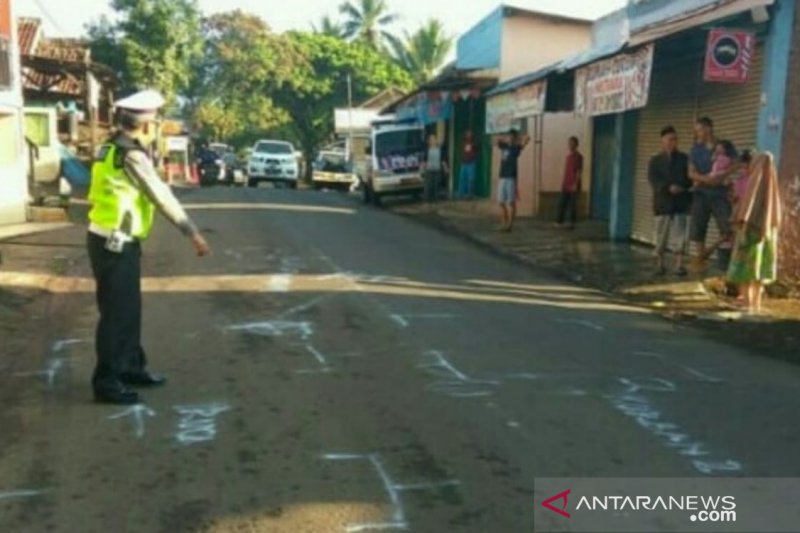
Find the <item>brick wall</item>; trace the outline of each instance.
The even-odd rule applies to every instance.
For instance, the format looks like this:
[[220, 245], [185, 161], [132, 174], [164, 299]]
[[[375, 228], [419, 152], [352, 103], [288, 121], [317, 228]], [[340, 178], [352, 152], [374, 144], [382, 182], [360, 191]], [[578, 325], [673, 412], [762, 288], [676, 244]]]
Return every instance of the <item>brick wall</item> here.
[[782, 184], [782, 191], [786, 214], [786, 218], [782, 228], [781, 251], [781, 278], [796, 284], [800, 284], [800, 10], [795, 10], [795, 24], [789, 72], [789, 86], [787, 92], [787, 100], [784, 135], [781, 162], [779, 173]]

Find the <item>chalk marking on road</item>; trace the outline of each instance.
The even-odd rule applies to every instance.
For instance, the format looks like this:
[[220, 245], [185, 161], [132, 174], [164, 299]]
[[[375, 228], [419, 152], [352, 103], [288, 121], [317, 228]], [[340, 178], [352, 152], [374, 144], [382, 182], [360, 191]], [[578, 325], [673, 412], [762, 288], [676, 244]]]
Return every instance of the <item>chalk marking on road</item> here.
[[52, 388], [54, 385], [58, 374], [64, 367], [66, 362], [65, 359], [59, 358], [49, 360], [46, 370], [41, 371], [29, 372], [22, 372], [13, 374], [17, 377], [29, 377], [40, 376], [45, 377], [48, 387]]
[[709, 383], [719, 384], [725, 381], [721, 378], [715, 377], [690, 367], [682, 367], [686, 372], [702, 381]]
[[400, 327], [405, 328], [410, 327], [410, 320], [451, 320], [457, 318], [457, 315], [442, 313], [431, 313], [427, 314], [391, 314], [391, 319], [397, 323]]
[[61, 340], [55, 342], [52, 347], [52, 353], [60, 353], [67, 349], [68, 347], [85, 343], [85, 341], [78, 339], [67, 339]]
[[722, 462], [708, 462], [696, 460], [692, 463], [697, 470], [706, 475], [711, 475], [720, 472], [739, 472], [742, 470], [742, 466], [739, 462], [730, 460]]
[[447, 374], [443, 377], [454, 377], [461, 381], [469, 381], [470, 379], [467, 375], [463, 373], [456, 368], [449, 362], [441, 351], [433, 350], [425, 353], [425, 356], [434, 360], [432, 363], [419, 365], [419, 368], [429, 371], [438, 377], [442, 377], [441, 370], [444, 370]]
[[645, 357], [660, 359], [664, 359], [665, 357], [664, 355], [656, 352], [646, 351], [636, 351], [635, 350], [634, 355]]
[[296, 322], [294, 321], [276, 320], [272, 321], [256, 322], [229, 326], [225, 328], [227, 331], [242, 332], [265, 337], [281, 337], [289, 335], [297, 335], [306, 340], [313, 336], [314, 330], [312, 323], [305, 321]]
[[373, 530], [403, 530], [408, 529], [410, 525], [406, 516], [401, 494], [408, 491], [428, 491], [451, 487], [460, 486], [461, 482], [457, 480], [447, 480], [440, 482], [425, 482], [409, 484], [400, 484], [393, 481], [386, 468], [380, 455], [376, 453], [368, 454], [324, 454], [322, 459], [334, 461], [353, 461], [360, 460], [369, 461], [383, 485], [391, 505], [391, 518], [385, 522], [351, 524], [346, 527], [346, 531], [354, 533]]
[[45, 491], [37, 490], [16, 490], [12, 491], [0, 491], [0, 500], [20, 499], [25, 498], [29, 498], [39, 496], [45, 493]]
[[143, 404], [137, 404], [117, 414], [109, 416], [109, 420], [119, 420], [128, 417], [132, 417], [134, 422], [135, 434], [137, 438], [142, 439], [145, 434], [145, 423], [146, 417], [154, 417], [158, 414], [155, 411]]
[[410, 327], [410, 323], [409, 322], [406, 318], [401, 315], [395, 314], [391, 314], [390, 316], [391, 320], [395, 322], [398, 326], [402, 328], [406, 328]]
[[176, 439], [181, 445], [188, 446], [199, 443], [212, 441], [216, 438], [217, 432], [216, 417], [219, 415], [232, 409], [232, 407], [223, 403], [212, 403], [206, 404], [173, 406], [179, 416], [178, 431], [175, 436]]
[[596, 331], [601, 332], [605, 332], [606, 328], [594, 322], [588, 320], [566, 319], [560, 319], [556, 322], [563, 324], [568, 324], [581, 326]]
[[292, 280], [292, 276], [288, 274], [280, 274], [271, 276], [268, 282], [267, 292], [282, 293], [289, 292], [291, 286]]
[[324, 355], [317, 349], [312, 345], [310, 344], [305, 347], [314, 357], [318, 361], [321, 366], [326, 367], [329, 365]]
[[521, 427], [521, 425], [519, 422], [515, 421], [510, 421], [508, 422], [507, 423], [508, 427], [516, 429], [517, 428]]
[[[645, 378], [635, 381], [629, 378], [619, 378], [619, 384], [623, 386], [625, 390], [618, 394], [604, 396], [615, 409], [634, 420], [638, 425], [661, 439], [666, 447], [676, 449], [680, 455], [691, 458], [706, 457], [712, 455], [705, 443], [696, 440], [686, 433], [682, 431], [678, 425], [664, 420], [662, 413], [658, 411], [646, 397], [639, 395], [644, 392], [673, 393], [678, 389], [673, 382], [659, 378]], [[741, 463], [731, 460], [719, 462], [706, 462], [695, 459], [692, 463], [696, 470], [707, 475], [719, 470], [712, 469], [710, 465], [721, 465], [729, 467], [731, 472], [739, 472], [742, 468]]]
[[278, 316], [278, 320], [285, 320], [297, 314], [307, 311], [320, 303], [325, 300], [332, 297], [332, 294], [325, 294], [315, 298], [303, 304], [293, 307], [282, 313]]

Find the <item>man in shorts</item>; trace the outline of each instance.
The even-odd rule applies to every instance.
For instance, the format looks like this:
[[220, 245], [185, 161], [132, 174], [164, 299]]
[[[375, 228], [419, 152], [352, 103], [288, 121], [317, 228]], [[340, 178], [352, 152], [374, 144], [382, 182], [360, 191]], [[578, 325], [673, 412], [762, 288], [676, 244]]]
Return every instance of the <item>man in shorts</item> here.
[[517, 187], [518, 173], [518, 161], [522, 152], [530, 141], [530, 137], [526, 135], [523, 136], [514, 128], [508, 136], [498, 139], [497, 145], [501, 152], [501, 162], [498, 195], [498, 199], [502, 212], [502, 221], [499, 231], [511, 232], [516, 216]]

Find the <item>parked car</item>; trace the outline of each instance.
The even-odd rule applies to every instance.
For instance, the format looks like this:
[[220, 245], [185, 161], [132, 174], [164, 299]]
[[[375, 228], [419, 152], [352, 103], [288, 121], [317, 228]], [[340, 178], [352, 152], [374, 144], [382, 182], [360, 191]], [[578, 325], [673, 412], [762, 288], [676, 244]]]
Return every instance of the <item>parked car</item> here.
[[359, 178], [363, 192], [364, 202], [379, 205], [383, 197], [391, 195], [410, 195], [418, 198], [422, 195], [424, 188], [421, 166], [424, 150], [424, 128], [420, 123], [405, 121], [386, 120], [373, 123], [370, 145], [365, 150], [368, 157], [366, 168], [359, 172]]
[[300, 167], [297, 154], [292, 144], [287, 142], [274, 140], [262, 140], [255, 144], [248, 162], [248, 187], [256, 187], [262, 182], [285, 185], [291, 188], [296, 188], [299, 179]]
[[344, 152], [336, 151], [322, 151], [318, 155], [313, 164], [313, 168], [312, 181], [314, 188], [319, 189], [325, 188], [349, 190], [358, 182], [358, 177], [352, 172], [352, 164], [347, 161], [347, 156]]

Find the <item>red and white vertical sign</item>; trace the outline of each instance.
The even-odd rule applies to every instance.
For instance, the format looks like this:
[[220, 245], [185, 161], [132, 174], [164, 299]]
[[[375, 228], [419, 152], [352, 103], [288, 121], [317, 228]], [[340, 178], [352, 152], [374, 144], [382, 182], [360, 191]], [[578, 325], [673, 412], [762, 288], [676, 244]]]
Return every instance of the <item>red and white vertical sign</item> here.
[[710, 31], [705, 64], [705, 81], [710, 82], [733, 83], [745, 83], [749, 81], [753, 65], [756, 46], [756, 38], [754, 33], [746, 31], [726, 29], [715, 29]]

